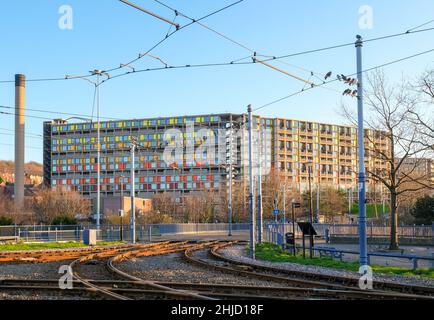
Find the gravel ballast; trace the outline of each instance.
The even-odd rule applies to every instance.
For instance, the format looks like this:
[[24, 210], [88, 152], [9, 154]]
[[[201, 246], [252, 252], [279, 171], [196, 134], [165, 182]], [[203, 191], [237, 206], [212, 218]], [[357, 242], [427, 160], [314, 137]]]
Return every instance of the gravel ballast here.
[[[357, 279], [359, 280], [360, 274], [351, 271], [315, 266], [302, 265], [294, 263], [284, 262], [285, 263], [277, 262], [271, 262], [260, 260], [254, 260], [247, 256], [245, 249], [245, 246], [235, 245], [236, 246], [225, 247], [218, 252], [223, 256], [243, 263], [256, 264], [261, 266], [281, 268], [281, 269], [293, 271], [300, 271], [325, 275], [336, 276], [342, 276]], [[412, 284], [413, 285], [430, 286], [434, 287], [434, 279], [414, 276], [415, 277], [406, 277], [398, 275], [384, 275], [374, 274], [374, 281], [383, 282], [399, 283], [406, 285]]]
[[[143, 257], [125, 261], [116, 265], [121, 270], [142, 279], [161, 282], [183, 282], [208, 284], [212, 283], [217, 284], [229, 284], [261, 286], [271, 286], [277, 284], [272, 282], [236, 276], [229, 273], [225, 273], [197, 266], [187, 262], [183, 259], [181, 253], [174, 253], [161, 256]], [[198, 254], [201, 255], [201, 252], [194, 254]]]

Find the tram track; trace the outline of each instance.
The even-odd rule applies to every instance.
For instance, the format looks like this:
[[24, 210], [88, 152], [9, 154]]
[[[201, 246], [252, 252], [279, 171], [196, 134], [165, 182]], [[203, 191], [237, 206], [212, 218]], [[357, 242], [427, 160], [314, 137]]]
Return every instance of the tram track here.
[[[81, 251], [80, 256], [73, 260], [69, 265], [73, 271], [73, 289], [60, 290], [59, 280], [47, 279], [30, 280], [22, 279], [0, 279], [0, 292], [48, 292], [55, 295], [80, 297], [90, 299], [138, 300], [147, 299], [206, 300], [259, 300], [307, 300], [311, 299], [346, 300], [433, 300], [433, 296], [379, 289], [368, 291], [358, 289], [349, 281], [337, 281], [333, 278], [310, 276], [304, 277], [286, 270], [255, 265], [234, 260], [223, 255], [220, 251], [229, 246], [238, 244], [235, 242], [213, 241], [209, 242], [166, 242], [111, 247], [101, 251], [95, 250]], [[180, 281], [161, 281], [131, 274], [122, 269], [122, 262], [134, 263], [140, 258], [158, 256], [162, 258], [173, 259], [173, 254], [177, 255], [196, 268], [209, 270], [209, 277], [213, 277], [213, 272], [251, 279], [247, 282], [226, 280], [227, 283], [201, 283], [188, 278]]]
[[[350, 289], [358, 289], [358, 279], [335, 275], [331, 276], [325, 274], [291, 270], [280, 268], [260, 265], [243, 261], [243, 262], [230, 258], [221, 254], [220, 251], [237, 243], [223, 243], [214, 247], [208, 252], [215, 260], [235, 266], [240, 266], [248, 272], [270, 274], [279, 274], [282, 278], [291, 279], [288, 281], [294, 281], [303, 283], [322, 284], [329, 284], [335, 288]], [[406, 284], [402, 284], [390, 282], [378, 281], [374, 281], [373, 286], [373, 291], [384, 292], [399, 293], [410, 296], [411, 295], [422, 297], [429, 297], [434, 298], [434, 287]]]

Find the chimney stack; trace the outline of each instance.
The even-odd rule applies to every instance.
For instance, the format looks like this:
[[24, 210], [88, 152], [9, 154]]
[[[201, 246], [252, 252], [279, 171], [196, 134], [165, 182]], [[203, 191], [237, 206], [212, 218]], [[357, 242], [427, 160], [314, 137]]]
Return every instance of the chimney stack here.
[[24, 203], [24, 183], [25, 143], [25, 76], [21, 74], [17, 74], [15, 77], [15, 174], [14, 195], [15, 205], [19, 208], [23, 207]]

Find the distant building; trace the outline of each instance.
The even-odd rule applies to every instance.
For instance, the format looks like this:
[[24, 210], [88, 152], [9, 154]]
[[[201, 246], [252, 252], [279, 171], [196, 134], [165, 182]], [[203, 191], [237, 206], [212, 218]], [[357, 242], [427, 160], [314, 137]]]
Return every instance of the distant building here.
[[[415, 177], [423, 177], [422, 181], [425, 180], [427, 184], [431, 184], [434, 188], [434, 159], [430, 158], [420, 158], [410, 157], [405, 159], [402, 165], [401, 164], [400, 172], [409, 173]], [[402, 160], [398, 158], [396, 161], [397, 164]]]
[[[227, 165], [232, 162], [236, 180], [246, 181], [248, 161], [246, 114], [219, 114], [115, 121], [101, 121], [101, 197], [119, 197], [122, 191], [129, 196], [130, 188], [130, 144], [132, 137], [136, 138], [141, 146], [136, 156], [136, 191], [138, 197], [149, 198], [155, 193], [172, 192], [182, 196], [189, 193], [204, 190], [216, 190], [222, 187], [226, 187], [228, 174]], [[353, 127], [277, 118], [265, 118], [254, 116], [254, 136], [258, 137], [258, 128], [261, 128], [262, 154], [262, 168], [269, 169], [274, 168], [286, 177], [286, 182], [300, 190], [307, 189], [308, 169], [312, 164], [312, 184], [328, 185], [348, 189], [357, 187], [358, 152], [357, 129]], [[78, 191], [86, 197], [95, 198], [97, 191], [97, 123], [69, 123], [62, 119], [44, 123], [44, 183], [51, 188], [60, 187]], [[170, 164], [165, 161], [164, 154], [165, 148], [176, 138], [187, 144], [182, 158]], [[188, 147], [187, 139], [193, 139], [195, 149], [204, 145], [205, 141], [214, 141], [217, 145], [215, 154], [210, 158], [209, 151], [198, 154]], [[390, 152], [388, 141], [380, 131], [366, 130], [364, 135], [369, 135], [384, 152]], [[365, 162], [367, 168], [386, 168], [387, 164], [374, 158], [367, 152]], [[229, 153], [228, 127], [242, 128], [232, 139], [232, 154]], [[258, 146], [256, 141], [254, 155], [257, 164], [258, 157]], [[368, 150], [372, 146], [366, 141], [365, 146]], [[367, 191], [372, 185], [368, 179]], [[202, 128], [207, 136], [202, 136]], [[194, 124], [194, 131], [190, 130]]]
[[[101, 206], [103, 214], [118, 214], [119, 210], [123, 210], [125, 214], [131, 212], [131, 197], [110, 196], [108, 197], [103, 197], [101, 200]], [[140, 215], [145, 215], [152, 212], [152, 199], [146, 199], [135, 197], [135, 204], [136, 212]]]

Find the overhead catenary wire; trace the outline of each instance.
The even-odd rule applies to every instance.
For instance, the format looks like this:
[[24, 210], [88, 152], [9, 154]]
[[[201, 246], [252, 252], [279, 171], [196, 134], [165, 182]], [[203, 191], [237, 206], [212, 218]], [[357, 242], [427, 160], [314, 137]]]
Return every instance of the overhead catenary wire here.
[[[197, 24], [206, 29], [214, 33], [228, 41], [234, 44], [251, 53], [252, 55], [239, 59], [238, 59], [231, 62], [238, 62], [248, 58], [253, 58], [259, 56], [269, 58], [273, 56], [259, 54], [257, 51], [245, 45], [238, 41], [233, 39], [222, 33], [200, 22], [196, 22]], [[194, 21], [194, 19], [179, 11], [167, 5], [161, 1], [157, 0], [154, 0], [154, 1], [167, 8], [173, 11], [176, 15], [180, 15], [184, 17], [193, 21]], [[301, 70], [306, 71], [308, 71], [304, 68], [295, 66], [293, 66]], [[314, 72], [309, 70], [308, 72], [311, 74], [315, 73]], [[298, 80], [300, 80], [300, 78], [298, 77], [294, 77]], [[300, 81], [305, 81], [304, 79]]]
[[[158, 71], [172, 69], [194, 68], [215, 67], [219, 66], [242, 65], [246, 65], [255, 63], [251, 61], [241, 62], [244, 60], [252, 57], [250, 56], [238, 60], [238, 62], [233, 61], [227, 62], [210, 63], [194, 64], [190, 64], [174, 66], [170, 66], [162, 68], [148, 68], [139, 70], [131, 71], [113, 76], [109, 79], [117, 78], [137, 73], [152, 71]], [[338, 45], [325, 47], [317, 49], [304, 51], [278, 56], [267, 56], [269, 57], [261, 60], [264, 62], [266, 62], [284, 59], [292, 57], [315, 53], [324, 51], [329, 50], [341, 48], [349, 46], [354, 46], [354, 42], [347, 43]], [[415, 33], [419, 33], [423, 32], [434, 31], [434, 28], [427, 28], [425, 29], [417, 30], [409, 33], [405, 32], [398, 33], [364, 40], [364, 42], [369, 42], [383, 40]], [[328, 83], [323, 82], [323, 85]], [[319, 73], [314, 72], [315, 75]], [[107, 79], [102, 82], [108, 81]]]
[[[44, 148], [40, 147], [32, 146], [27, 146], [26, 144], [25, 148], [28, 149], [34, 149], [41, 150]], [[9, 146], [13, 147], [15, 146], [14, 144], [4, 143], [0, 143], [0, 145], [5, 146]]]
[[[125, 64], [121, 64], [117, 67], [105, 70], [103, 71], [107, 72], [112, 72], [123, 68], [129, 66], [134, 63], [140, 60], [158, 47], [162, 44], [169, 38], [173, 35], [181, 30], [210, 17], [230, 8], [244, 1], [245, 0], [239, 0], [223, 7], [197, 19], [193, 19], [190, 23], [180, 27], [172, 32], [168, 33], [164, 38], [160, 40], [144, 53], [139, 55], [138, 58], [132, 60]], [[69, 78], [64, 76], [62, 77], [52, 78], [26, 79], [26, 82], [40, 82], [59, 81], [72, 80], [77, 78]], [[0, 80], [0, 84], [13, 83], [16, 81], [14, 80]], [[81, 78], [90, 78], [96, 76], [93, 74], [89, 75], [85, 75]], [[107, 81], [105, 79], [102, 83]]]
[[411, 32], [422, 27], [432, 23], [434, 22], [434, 19], [431, 20], [427, 22], [412, 28], [407, 30], [407, 33]]
[[[43, 113], [59, 115], [63, 115], [70, 116], [74, 117], [74, 116], [78, 117], [82, 117], [91, 119], [92, 117], [91, 115], [75, 113], [71, 113], [65, 112], [55, 111], [40, 109], [26, 108], [26, 111], [36, 112], [39, 113]], [[102, 117], [102, 116], [99, 118], [107, 120], [112, 120], [116, 121], [122, 119], [110, 117]], [[10, 106], [0, 105], [0, 108], [14, 110], [15, 108], [14, 106]], [[43, 118], [41, 119], [46, 119], [51, 120], [53, 119]]]
[[[39, 134], [28, 132], [26, 131], [25, 135], [29, 136], [40, 137], [44, 137], [40, 134]], [[12, 132], [16, 132], [15, 131], [14, 129], [0, 128], [0, 131]], [[1, 132], [0, 134], [2, 134]]]
[[[309, 90], [316, 88], [321, 87], [327, 84], [333, 83], [338, 81], [338, 79], [332, 79], [334, 80], [327, 81], [321, 84], [317, 85], [313, 87], [309, 87], [303, 90], [299, 91], [297, 91], [291, 94], [273, 101], [269, 103], [263, 105], [253, 110], [256, 111], [263, 109], [267, 107], [288, 99], [292, 97], [303, 93]], [[434, 48], [429, 50], [428, 50], [399, 59], [395, 60], [363, 70], [362, 72], [365, 73], [378, 69], [407, 60], [415, 58], [429, 53], [434, 52]], [[348, 75], [349, 77], [357, 75], [357, 73], [353, 73], [353, 74]]]
[[[25, 135], [26, 137], [32, 139], [43, 139], [43, 137], [41, 136], [37, 136], [26, 134]], [[0, 132], [0, 136], [14, 136], [16, 135], [12, 133], [8, 133]]]
[[[176, 33], [192, 25], [210, 17], [214, 15], [230, 8], [244, 1], [245, 0], [239, 0], [237, 1], [232, 3], [224, 7], [214, 11], [198, 19], [194, 19], [189, 23], [185, 25], [181, 26], [172, 32], [169, 33], [162, 39], [155, 44], [149, 49], [144, 53], [139, 55], [138, 58], [136, 58], [126, 63], [126, 65], [130, 65], [140, 60], [158, 47], [168, 39]], [[112, 72], [123, 68], [120, 65], [119, 67], [113, 68], [106, 70], [106, 72]], [[108, 80], [104, 80], [103, 82], [107, 81]]]
[[[342, 48], [348, 46], [353, 46], [355, 42], [349, 42], [343, 44], [325, 47], [311, 50], [303, 51], [277, 56], [270, 57], [262, 60], [265, 62], [284, 59], [292, 57], [315, 53], [335, 49]], [[194, 65], [190, 64], [181, 66], [170, 66], [167, 68], [151, 68], [140, 70], [141, 71], [158, 71], [168, 69], [184, 68], [193, 67], [199, 67], [220, 66], [242, 64], [251, 64], [251, 62], [243, 62], [239, 63], [230, 61], [232, 62], [226, 63], [206, 63]], [[383, 40], [392, 38], [402, 36], [426, 32], [434, 31], [434, 27], [429, 28], [407, 32], [403, 32], [384, 36], [370, 39], [364, 40], [364, 42], [369, 42]], [[71, 80], [76, 78], [68, 78], [64, 77], [62, 78], [51, 78], [31, 79], [27, 79], [26, 82], [49, 81]], [[123, 66], [127, 66], [137, 61], [146, 56], [147, 53], [139, 55], [142, 57], [133, 60], [126, 64], [122, 64]], [[14, 83], [16, 80], [1, 80], [0, 83]], [[106, 70], [106, 72], [110, 72], [124, 68], [120, 66], [119, 67]], [[147, 52], [148, 53], [160, 45], [162, 41], [160, 41], [153, 47]], [[121, 75], [127, 75], [140, 71], [135, 71], [133, 72], [128, 72]], [[95, 76], [93, 75], [86, 75], [82, 77], [89, 78]], [[252, 57], [250, 56], [246, 57], [239, 60], [243, 60]], [[239, 3], [237, 2], [232, 5]]]
[[[51, 121], [53, 119], [43, 117], [30, 115], [26, 115], [26, 117], [31, 118], [39, 119], [47, 121]], [[8, 112], [0, 111], [0, 115], [5, 115], [14, 116], [18, 115], [18, 114], [10, 112]]]

